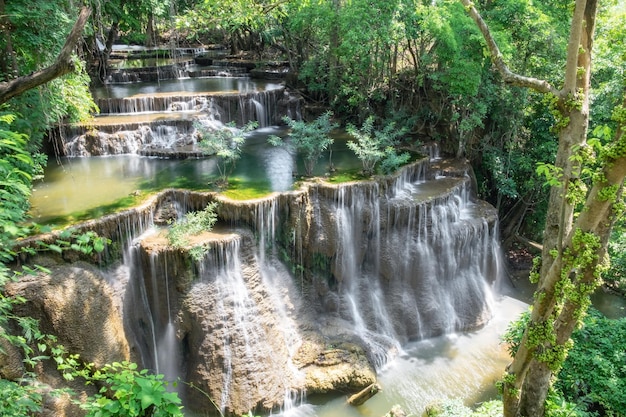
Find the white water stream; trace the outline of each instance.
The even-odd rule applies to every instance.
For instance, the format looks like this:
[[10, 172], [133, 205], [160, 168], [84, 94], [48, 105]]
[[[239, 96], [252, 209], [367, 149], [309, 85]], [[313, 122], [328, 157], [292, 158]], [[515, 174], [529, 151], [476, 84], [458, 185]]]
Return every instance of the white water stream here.
[[274, 415], [288, 417], [382, 417], [395, 405], [400, 405], [410, 416], [421, 416], [427, 406], [446, 399], [459, 399], [470, 405], [486, 400], [496, 398], [495, 383], [501, 376], [510, 359], [499, 339], [509, 322], [516, 319], [528, 305], [511, 297], [505, 296], [498, 299], [494, 304], [494, 317], [487, 326], [474, 332], [450, 334], [407, 344], [402, 347], [402, 352], [390, 361], [379, 374], [378, 383], [382, 386], [382, 390], [363, 405], [356, 408], [347, 404], [347, 396], [308, 398], [306, 403]]

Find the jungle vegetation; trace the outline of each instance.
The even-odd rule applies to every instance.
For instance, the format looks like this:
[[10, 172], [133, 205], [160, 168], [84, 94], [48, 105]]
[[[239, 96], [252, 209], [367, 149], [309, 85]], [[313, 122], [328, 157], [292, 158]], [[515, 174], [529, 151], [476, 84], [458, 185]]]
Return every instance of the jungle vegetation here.
[[[479, 194], [499, 208], [504, 248], [533, 240], [544, 246], [533, 275], [539, 285], [531, 315], [520, 329], [513, 360], [501, 383], [505, 416], [563, 415], [554, 398], [564, 398], [564, 404], [575, 404], [577, 415], [624, 415], [623, 402], [609, 403], [596, 392], [609, 390], [619, 392], [619, 375], [612, 386], [597, 388], [589, 381], [572, 388], [585, 357], [591, 358], [596, 347], [574, 354], [591, 339], [609, 337], [601, 330], [616, 323], [595, 318], [582, 324], [588, 305], [588, 294], [601, 284], [621, 292], [626, 288], [622, 186], [626, 174], [625, 101], [626, 75], [626, 4], [617, 0], [536, 1], [526, 0], [426, 0], [164, 0], [0, 1], [0, 278], [0, 285], [18, 277], [7, 267], [16, 255], [11, 243], [29, 232], [27, 214], [30, 189], [46, 160], [41, 151], [48, 130], [56, 124], [85, 119], [96, 110], [88, 86], [104, 79], [113, 43], [223, 46], [235, 57], [288, 66], [288, 87], [301, 92], [311, 106], [329, 111], [345, 125], [364, 127], [353, 131], [363, 136], [371, 124], [381, 131], [391, 125], [410, 133], [410, 141], [436, 141], [444, 153], [469, 159], [477, 174]], [[0, 325], [4, 328], [11, 319], [12, 300], [1, 295]], [[623, 363], [624, 357], [604, 345], [610, 363]], [[2, 380], [2, 389], [27, 389], [28, 385]], [[33, 411], [41, 399], [32, 396]], [[137, 376], [130, 366], [123, 372]]]

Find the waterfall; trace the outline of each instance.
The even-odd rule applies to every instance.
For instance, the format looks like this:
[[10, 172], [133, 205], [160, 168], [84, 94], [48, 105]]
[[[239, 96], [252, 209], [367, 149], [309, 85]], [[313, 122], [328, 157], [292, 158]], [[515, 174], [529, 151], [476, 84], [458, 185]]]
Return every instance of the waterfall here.
[[[286, 303], [292, 298], [288, 289], [291, 285], [289, 275], [284, 266], [273, 262], [257, 263], [258, 255], [252, 244], [253, 237], [232, 236], [212, 244], [212, 249], [198, 266], [198, 281], [194, 283], [187, 302], [191, 305], [206, 306], [206, 312], [189, 311], [205, 330], [192, 344], [200, 348], [189, 350], [190, 361], [199, 366], [198, 372], [205, 373], [212, 386], [204, 387], [215, 399], [219, 399], [219, 408], [222, 413], [244, 412], [256, 406], [260, 394], [264, 395], [277, 403], [282, 403], [286, 392], [291, 392], [294, 382], [302, 378], [290, 359], [300, 343], [297, 327]], [[263, 383], [267, 388], [259, 388]]]
[[[188, 252], [171, 248], [160, 230], [151, 227], [153, 216], [124, 217], [115, 236], [125, 236], [124, 259], [115, 276], [128, 282], [124, 296], [124, 316], [132, 347], [142, 365], [165, 375], [167, 380], [183, 379], [209, 394], [223, 414], [244, 414], [259, 407], [283, 411], [288, 416], [290, 406], [304, 399], [311, 380], [308, 375], [329, 349], [331, 355], [343, 341], [361, 346], [371, 365], [380, 373], [409, 342], [481, 326], [491, 318], [491, 285], [501, 269], [494, 208], [472, 198], [470, 178], [437, 176], [426, 166], [417, 162], [389, 181], [340, 184], [309, 183], [300, 190], [244, 202], [220, 199], [220, 220], [214, 230], [193, 238], [193, 245], [206, 244], [211, 248], [200, 262], [191, 261]], [[168, 191], [152, 206], [174, 205], [177, 212], [202, 209], [211, 199], [200, 193]], [[189, 410], [208, 411], [207, 398], [197, 390], [183, 387], [181, 394]]]
[[[384, 189], [373, 183], [350, 184], [334, 187], [331, 195], [320, 189], [313, 209], [316, 234], [312, 238], [317, 243], [308, 249], [334, 259], [331, 270], [332, 278], [322, 296], [321, 309], [327, 314], [335, 314], [349, 323], [352, 330], [367, 348], [371, 360], [379, 370], [405, 342], [472, 328], [486, 322], [491, 314], [492, 297], [491, 284], [497, 279], [500, 259], [496, 222], [484, 215], [492, 212], [483, 203], [472, 201], [468, 177], [430, 177], [425, 166], [418, 164], [402, 172], [389, 187]], [[332, 299], [335, 291], [338, 297], [338, 307]], [[334, 224], [335, 232], [327, 230], [329, 223]], [[333, 306], [333, 311], [323, 306]]]
[[398, 351], [399, 345], [387, 312], [378, 279], [380, 252], [380, 200], [378, 187], [374, 183], [372, 187], [342, 187], [337, 190], [336, 200], [337, 204], [336, 220], [339, 242], [335, 268], [340, 279], [339, 294], [345, 303], [347, 319], [354, 324], [354, 331], [369, 349], [376, 368], [381, 368], [388, 360], [392, 350]]
[[[241, 94], [214, 92], [198, 92], [176, 91], [177, 85], [171, 83], [166, 85], [173, 92], [134, 94], [130, 97], [118, 97], [118, 94], [132, 93], [133, 89], [101, 93], [107, 95], [95, 99], [102, 113], [88, 123], [64, 126], [50, 133], [49, 138], [65, 156], [90, 156], [143, 153], [148, 149], [159, 149], [173, 150], [190, 148], [195, 152], [195, 132], [193, 125], [196, 120], [202, 123], [219, 121], [224, 124], [232, 123], [241, 126], [255, 120], [261, 128], [277, 124], [282, 116], [293, 113], [294, 107], [299, 108], [299, 100], [288, 100], [279, 107], [278, 102], [285, 97], [285, 88], [279, 85], [266, 85], [267, 90], [258, 91], [254, 88]], [[213, 85], [209, 88], [220, 88]]]

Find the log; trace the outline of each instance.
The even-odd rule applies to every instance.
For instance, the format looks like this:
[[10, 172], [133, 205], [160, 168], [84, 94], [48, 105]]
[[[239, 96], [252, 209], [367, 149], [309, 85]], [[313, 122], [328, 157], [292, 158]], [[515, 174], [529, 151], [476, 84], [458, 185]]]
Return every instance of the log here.
[[374, 383], [357, 393], [349, 397], [348, 402], [351, 405], [355, 406], [359, 406], [365, 403], [369, 399], [382, 390], [381, 385]]

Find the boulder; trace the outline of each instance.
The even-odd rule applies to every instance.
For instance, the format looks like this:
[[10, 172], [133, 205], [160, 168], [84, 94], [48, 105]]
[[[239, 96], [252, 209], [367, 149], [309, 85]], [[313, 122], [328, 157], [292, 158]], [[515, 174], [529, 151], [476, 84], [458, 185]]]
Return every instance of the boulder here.
[[14, 306], [16, 315], [38, 319], [41, 332], [56, 336], [59, 344], [63, 345], [69, 352], [79, 354], [83, 361], [93, 363], [98, 366], [117, 361], [130, 360], [130, 355], [120, 313], [115, 307], [113, 292], [101, 274], [92, 266], [85, 263], [78, 263], [71, 265], [54, 265], [49, 268], [49, 273], [40, 273], [36, 275], [25, 275], [18, 281], [7, 284], [6, 289], [7, 295], [24, 297], [27, 302]]
[[347, 342], [332, 343], [314, 335], [309, 335], [293, 360], [305, 375], [305, 389], [308, 394], [319, 394], [358, 391], [376, 382], [376, 373], [361, 347], [355, 344]]

